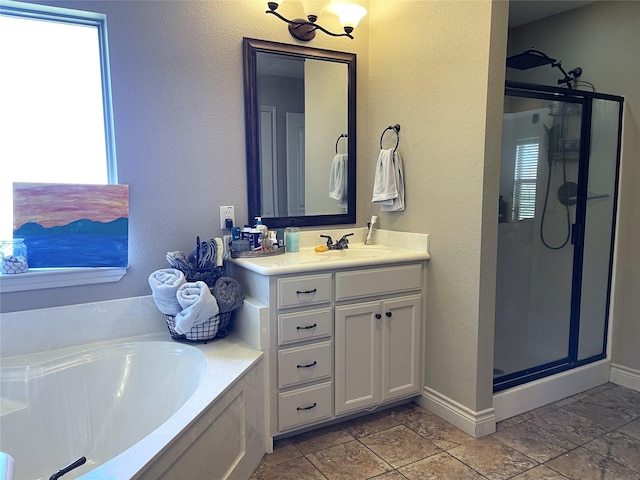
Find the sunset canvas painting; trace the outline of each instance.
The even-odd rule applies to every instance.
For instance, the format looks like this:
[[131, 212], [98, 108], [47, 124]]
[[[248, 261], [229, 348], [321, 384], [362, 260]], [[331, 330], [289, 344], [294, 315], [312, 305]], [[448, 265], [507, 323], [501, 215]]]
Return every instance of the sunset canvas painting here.
[[128, 267], [128, 222], [129, 198], [128, 185], [37, 184], [33, 183], [13, 183], [14, 219], [14, 237], [23, 238], [28, 249], [29, 268], [78, 267]]

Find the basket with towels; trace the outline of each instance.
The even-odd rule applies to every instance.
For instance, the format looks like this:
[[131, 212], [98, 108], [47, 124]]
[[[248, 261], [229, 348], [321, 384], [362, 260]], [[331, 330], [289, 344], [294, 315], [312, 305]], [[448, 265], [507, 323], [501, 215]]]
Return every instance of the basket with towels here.
[[230, 277], [219, 277], [212, 286], [200, 280], [193, 282], [188, 281], [184, 273], [177, 269], [162, 269], [152, 273], [149, 278], [153, 298], [158, 308], [164, 315], [171, 337], [175, 340], [193, 342], [204, 342], [224, 337], [228, 334], [232, 312], [242, 305], [244, 297], [240, 284], [234, 279]]

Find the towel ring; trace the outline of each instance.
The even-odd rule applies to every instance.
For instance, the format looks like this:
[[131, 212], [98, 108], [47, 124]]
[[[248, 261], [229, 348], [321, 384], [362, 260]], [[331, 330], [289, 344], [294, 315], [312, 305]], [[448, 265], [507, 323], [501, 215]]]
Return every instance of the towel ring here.
[[401, 128], [399, 124], [396, 124], [392, 126], [389, 126], [383, 130], [382, 134], [380, 138], [380, 149], [382, 149], [383, 148], [382, 143], [383, 137], [387, 130], [393, 130], [396, 134], [396, 144], [394, 148], [394, 152], [396, 151], [399, 144], [400, 137], [399, 134]]
[[345, 133], [343, 133], [337, 138], [336, 143], [335, 149], [335, 153], [338, 154], [338, 145], [341, 138], [346, 138], [349, 136]]

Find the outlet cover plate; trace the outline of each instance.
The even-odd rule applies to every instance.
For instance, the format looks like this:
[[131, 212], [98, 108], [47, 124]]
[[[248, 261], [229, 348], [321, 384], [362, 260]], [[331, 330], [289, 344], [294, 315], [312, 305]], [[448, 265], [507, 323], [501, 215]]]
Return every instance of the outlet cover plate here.
[[227, 229], [226, 222], [229, 218], [233, 223], [235, 226], [235, 213], [234, 206], [220, 206], [220, 229]]

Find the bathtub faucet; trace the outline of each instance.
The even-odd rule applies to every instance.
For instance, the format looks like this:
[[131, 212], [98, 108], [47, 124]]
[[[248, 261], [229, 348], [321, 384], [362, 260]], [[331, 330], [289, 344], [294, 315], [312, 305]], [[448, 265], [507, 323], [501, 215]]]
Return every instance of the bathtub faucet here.
[[64, 468], [60, 470], [49, 478], [49, 480], [56, 480], [67, 473], [76, 468], [86, 463], [86, 457], [83, 456], [71, 464]]

